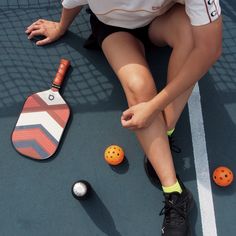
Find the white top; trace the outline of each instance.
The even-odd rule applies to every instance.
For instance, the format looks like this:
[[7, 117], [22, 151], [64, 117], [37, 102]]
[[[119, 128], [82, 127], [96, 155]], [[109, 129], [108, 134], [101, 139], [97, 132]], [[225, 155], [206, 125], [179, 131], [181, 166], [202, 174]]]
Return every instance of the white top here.
[[219, 17], [221, 13], [221, 9], [219, 4], [219, 0], [145, 0], [131, 0], [133, 1], [125, 0], [63, 0], [62, 3], [63, 7], [69, 9], [79, 6], [88, 4], [91, 9], [101, 22], [109, 25], [132, 29], [144, 26], [150, 23], [155, 17], [163, 14], [164, 13], [177, 2], [185, 5], [186, 12], [190, 19], [192, 25], [197, 26], [204, 25], [209, 23], [215, 20]]

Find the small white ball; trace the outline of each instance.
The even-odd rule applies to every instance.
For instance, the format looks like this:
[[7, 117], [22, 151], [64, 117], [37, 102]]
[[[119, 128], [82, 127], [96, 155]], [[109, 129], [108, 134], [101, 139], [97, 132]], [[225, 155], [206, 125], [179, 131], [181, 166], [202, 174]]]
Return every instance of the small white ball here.
[[87, 192], [87, 186], [82, 182], [77, 182], [79, 183], [75, 183], [73, 187], [73, 191], [76, 196], [80, 197], [84, 196]]

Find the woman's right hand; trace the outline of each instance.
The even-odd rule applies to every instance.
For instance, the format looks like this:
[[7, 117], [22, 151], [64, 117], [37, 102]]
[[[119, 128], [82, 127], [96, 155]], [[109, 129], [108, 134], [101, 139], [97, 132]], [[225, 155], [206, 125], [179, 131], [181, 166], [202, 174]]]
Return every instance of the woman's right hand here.
[[33, 23], [26, 29], [25, 33], [29, 34], [28, 35], [28, 39], [31, 39], [36, 36], [45, 36], [45, 38], [36, 42], [36, 45], [42, 46], [53, 42], [60, 38], [60, 37], [64, 35], [65, 31], [65, 30], [62, 29], [59, 22], [55, 22], [41, 19]]

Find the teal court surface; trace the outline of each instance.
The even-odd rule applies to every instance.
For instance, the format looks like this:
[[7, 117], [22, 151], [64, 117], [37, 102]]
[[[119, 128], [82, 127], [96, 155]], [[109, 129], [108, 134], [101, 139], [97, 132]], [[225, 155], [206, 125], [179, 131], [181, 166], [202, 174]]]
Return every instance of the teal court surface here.
[[[159, 236], [162, 220], [159, 214], [162, 207], [163, 193], [151, 184], [143, 168], [143, 153], [133, 133], [121, 127], [120, 116], [127, 106], [124, 94], [120, 85], [101, 52], [97, 50], [88, 50], [82, 47], [85, 40], [90, 34], [88, 16], [84, 10], [75, 21], [65, 36], [55, 43], [44, 47], [37, 47], [34, 42], [28, 40], [24, 32], [27, 26], [39, 18], [58, 20], [60, 16], [60, 1], [33, 1], [1, 0], [0, 5], [0, 130], [0, 236], [7, 236]], [[236, 174], [236, 53], [236, 3], [232, 0], [221, 0], [224, 25], [223, 46], [223, 54], [219, 60], [196, 86], [187, 106], [178, 123], [175, 134], [175, 143], [183, 150], [179, 154], [173, 153], [177, 172], [194, 195], [196, 206], [191, 217], [193, 236], [236, 236], [236, 186], [235, 182], [227, 188], [217, 187], [212, 181], [212, 173], [215, 168], [221, 165], [229, 166]], [[34, 161], [19, 155], [13, 148], [11, 141], [11, 134], [26, 97], [32, 93], [48, 89], [53, 78], [61, 58], [68, 58], [72, 64], [61, 92], [71, 108], [72, 115], [66, 130], [59, 150], [53, 158], [42, 162]], [[163, 86], [165, 80], [167, 63], [170, 53], [170, 48], [148, 48], [147, 53], [150, 66], [158, 86]], [[127, 161], [123, 165], [113, 169], [103, 159], [104, 149], [111, 144], [119, 145], [124, 148]], [[87, 179], [93, 188], [93, 194], [89, 200], [81, 202], [74, 199], [71, 193], [71, 186], [77, 179]]]

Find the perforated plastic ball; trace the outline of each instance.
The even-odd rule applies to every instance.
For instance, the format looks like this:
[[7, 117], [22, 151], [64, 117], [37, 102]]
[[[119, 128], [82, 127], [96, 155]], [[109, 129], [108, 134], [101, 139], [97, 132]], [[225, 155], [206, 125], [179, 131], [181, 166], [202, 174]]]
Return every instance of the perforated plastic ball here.
[[224, 187], [229, 186], [233, 181], [234, 177], [233, 173], [229, 168], [224, 166], [219, 166], [221, 167], [216, 168], [213, 173], [213, 179], [215, 183], [219, 186]]
[[120, 146], [116, 145], [112, 145], [108, 147], [107, 147], [104, 153], [104, 157], [106, 162], [111, 165], [118, 165], [123, 162], [124, 158], [125, 154], [124, 156], [124, 152], [123, 150]]

